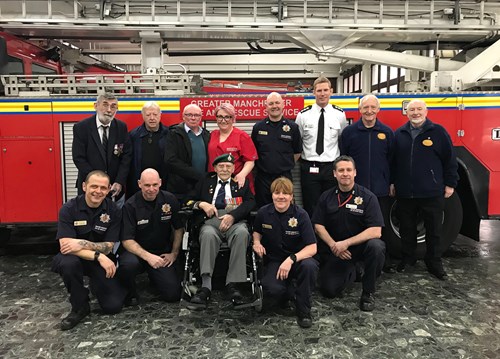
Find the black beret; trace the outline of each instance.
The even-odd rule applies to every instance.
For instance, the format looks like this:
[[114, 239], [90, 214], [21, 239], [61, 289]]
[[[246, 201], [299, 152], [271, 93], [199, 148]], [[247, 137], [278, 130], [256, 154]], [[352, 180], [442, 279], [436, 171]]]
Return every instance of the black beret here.
[[224, 154], [215, 158], [212, 164], [215, 167], [218, 163], [225, 162], [229, 162], [234, 164], [234, 156], [230, 154]]

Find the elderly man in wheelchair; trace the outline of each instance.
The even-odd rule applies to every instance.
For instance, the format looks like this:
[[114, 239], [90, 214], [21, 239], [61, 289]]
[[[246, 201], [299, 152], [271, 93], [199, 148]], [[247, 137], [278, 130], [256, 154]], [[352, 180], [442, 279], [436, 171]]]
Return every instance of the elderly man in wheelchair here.
[[227, 246], [230, 251], [228, 269], [225, 280], [227, 293], [232, 303], [237, 305], [244, 300], [241, 289], [242, 284], [247, 281], [246, 255], [250, 237], [248, 228], [245, 220], [255, 206], [255, 201], [247, 180], [241, 188], [232, 176], [234, 169], [234, 157], [230, 154], [225, 154], [216, 158], [213, 163], [215, 173], [210, 173], [200, 180], [190, 198], [194, 199], [192, 225], [201, 225], [199, 232], [199, 238], [200, 252], [199, 265], [201, 280], [201, 286], [190, 299], [191, 308], [197, 309], [207, 305], [210, 299], [212, 291], [212, 279], [217, 255], [222, 246]]

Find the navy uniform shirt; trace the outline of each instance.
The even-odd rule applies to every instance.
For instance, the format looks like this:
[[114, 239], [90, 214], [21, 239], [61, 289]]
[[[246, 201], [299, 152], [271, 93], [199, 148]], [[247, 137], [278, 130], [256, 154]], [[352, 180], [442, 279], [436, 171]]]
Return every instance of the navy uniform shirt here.
[[298, 252], [308, 245], [316, 243], [316, 239], [310, 219], [306, 211], [297, 205], [291, 204], [287, 211], [283, 213], [279, 213], [275, 208], [273, 203], [261, 207], [256, 216], [253, 227], [254, 231], [262, 235], [261, 244], [266, 248], [266, 255], [270, 261], [284, 261], [290, 254]]
[[321, 195], [312, 219], [312, 223], [323, 225], [332, 238], [336, 241], [344, 240], [360, 233], [370, 227], [384, 227], [384, 223], [377, 197], [367, 189], [362, 186], [355, 184], [352, 191], [348, 193], [343, 193], [336, 187], [326, 191]]
[[257, 150], [258, 158], [256, 162], [256, 166], [259, 171], [270, 174], [279, 174], [293, 170], [295, 164], [294, 155], [302, 152], [302, 142], [300, 132], [298, 126], [295, 122], [282, 118], [280, 121], [274, 122], [267, 118], [255, 124], [253, 128], [251, 137]]
[[392, 130], [377, 119], [374, 126], [370, 128], [366, 128], [361, 119], [359, 121], [346, 127], [341, 135], [341, 155], [347, 155], [352, 157], [356, 164], [356, 182], [370, 190], [379, 197], [386, 196], [389, 194], [390, 181], [390, 164], [394, 139], [394, 135]]
[[65, 237], [83, 239], [93, 242], [117, 242], [119, 239], [121, 219], [122, 219], [121, 212], [110, 198], [105, 198], [99, 207], [95, 208], [90, 208], [85, 201], [85, 195], [82, 194], [64, 204], [59, 213], [58, 228], [56, 239], [67, 238]]
[[123, 208], [123, 240], [133, 239], [143, 248], [151, 253], [158, 254], [169, 253], [172, 249], [172, 227], [178, 229], [183, 227], [182, 222], [178, 216], [179, 204], [175, 196], [169, 192], [165, 191], [160, 191], [154, 201], [146, 201], [143, 197], [142, 192], [135, 193], [125, 204]]

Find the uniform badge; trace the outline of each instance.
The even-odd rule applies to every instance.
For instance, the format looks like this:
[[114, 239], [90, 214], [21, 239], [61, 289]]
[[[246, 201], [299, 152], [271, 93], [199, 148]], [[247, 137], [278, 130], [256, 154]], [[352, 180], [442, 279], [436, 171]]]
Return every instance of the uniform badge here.
[[109, 214], [105, 213], [103, 214], [101, 214], [99, 218], [102, 223], [107, 223], [109, 222], [111, 218], [110, 218]]
[[386, 139], [386, 135], [383, 133], [379, 133], [377, 136], [377, 138], [381, 140], [385, 140]]
[[260, 135], [268, 135], [268, 131], [265, 131], [261, 130], [257, 133]]
[[228, 162], [229, 161], [233, 161], [234, 159], [234, 158], [230, 153], [227, 157]]
[[298, 220], [294, 217], [293, 217], [289, 219], [288, 224], [289, 226], [293, 228], [293, 227], [297, 227], [298, 223]]
[[433, 141], [429, 138], [424, 140], [423, 139], [422, 143], [424, 146], [429, 147], [433, 145]]
[[286, 124], [287, 125], [285, 125], [282, 127], [284, 132], [289, 132], [291, 130], [290, 126]]
[[354, 202], [357, 205], [361, 205], [363, 202], [363, 198], [359, 196], [357, 197], [355, 197]]
[[168, 203], [164, 203], [166, 204], [163, 204], [161, 208], [163, 213], [167, 214], [170, 213], [171, 209], [171, 207]]
[[123, 152], [124, 146], [124, 144], [115, 144], [114, 147], [113, 154], [119, 157]]
[[78, 221], [74, 221], [74, 226], [83, 226], [87, 225], [87, 221], [85, 220], [76, 220]]

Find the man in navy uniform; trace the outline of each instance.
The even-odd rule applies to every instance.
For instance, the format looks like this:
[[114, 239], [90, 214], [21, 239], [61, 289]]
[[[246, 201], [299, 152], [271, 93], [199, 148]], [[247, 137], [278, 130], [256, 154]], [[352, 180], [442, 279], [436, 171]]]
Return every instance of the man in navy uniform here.
[[405, 270], [407, 265], [415, 265], [415, 253], [417, 242], [417, 213], [421, 212], [424, 223], [426, 234], [426, 246], [425, 263], [429, 272], [440, 280], [446, 279], [447, 275], [443, 267], [441, 243], [442, 221], [445, 198], [451, 197], [458, 182], [458, 166], [451, 138], [443, 127], [430, 121], [427, 117], [428, 110], [424, 101], [416, 99], [409, 102], [407, 109], [408, 122], [395, 131], [394, 157], [392, 174], [394, 181], [391, 187], [392, 195], [396, 195], [402, 245], [402, 260], [398, 265], [397, 270], [401, 272]]
[[234, 157], [230, 154], [223, 154], [212, 161], [216, 173], [210, 173], [198, 183], [193, 198], [197, 200], [194, 204], [194, 210], [201, 210], [196, 214], [202, 219], [206, 219], [201, 228], [199, 236], [200, 246], [200, 271], [202, 282], [202, 286], [191, 299], [191, 303], [198, 305], [206, 305], [211, 295], [212, 283], [212, 278], [216, 257], [223, 242], [227, 243], [230, 250], [229, 266], [226, 278], [226, 289], [231, 300], [235, 304], [241, 303], [243, 298], [239, 286], [239, 284], [247, 281], [246, 264], [246, 253], [249, 241], [249, 233], [245, 220], [255, 206], [255, 201], [247, 180], [242, 188], [238, 187], [238, 182], [231, 177], [234, 172]]
[[60, 274], [70, 295], [71, 311], [62, 321], [61, 330], [68, 330], [74, 327], [90, 313], [88, 290], [84, 285], [84, 274], [90, 278], [90, 289], [97, 298], [100, 306], [105, 313], [113, 314], [121, 311], [126, 292], [115, 278], [116, 267], [114, 262], [110, 256], [113, 246], [119, 239], [121, 220], [121, 212], [112, 200], [106, 197], [110, 190], [110, 180], [108, 174], [98, 170], [89, 173], [82, 185], [84, 194], [72, 199], [63, 205], [59, 213], [58, 228], [56, 237], [59, 241], [61, 251], [54, 258], [52, 266], [53, 271]]
[[255, 196], [258, 208], [272, 202], [272, 198], [270, 188], [271, 183], [277, 178], [283, 176], [292, 180], [292, 176], [291, 172], [302, 151], [302, 142], [300, 132], [297, 124], [283, 117], [284, 102], [280, 94], [276, 92], [273, 92], [268, 95], [265, 103], [268, 117], [254, 125], [251, 136], [257, 150], [258, 156], [256, 163]]
[[168, 127], [161, 123], [161, 110], [158, 104], [154, 101], [149, 101], [144, 104], [141, 112], [144, 121], [141, 125], [130, 132], [130, 136], [132, 148], [132, 158], [130, 171], [127, 186], [127, 198], [129, 198], [135, 193], [139, 191], [138, 182], [141, 175], [142, 171], [148, 168], [152, 168], [159, 172], [162, 182], [162, 189], [166, 189], [167, 170], [164, 161], [166, 143], [166, 139], [168, 132]]
[[[377, 117], [380, 110], [380, 103], [377, 97], [371, 94], [369, 94], [361, 98], [358, 108], [361, 115], [360, 120], [346, 127], [342, 133], [341, 138], [341, 154], [349, 156], [353, 158], [356, 164], [356, 183], [361, 185], [369, 190], [377, 196], [382, 212], [384, 219], [385, 226], [382, 230], [382, 239], [385, 240], [390, 230], [390, 208], [391, 200], [389, 196], [390, 182], [390, 165], [394, 140], [394, 135], [392, 130], [381, 122]], [[394, 274], [395, 270], [386, 254], [386, 264], [383, 270]]]
[[136, 288], [135, 275], [146, 271], [152, 284], [159, 290], [162, 299], [168, 302], [179, 301], [181, 292], [180, 276], [174, 264], [179, 253], [183, 232], [183, 225], [178, 215], [179, 207], [177, 199], [169, 192], [160, 190], [162, 182], [158, 172], [150, 167], [143, 171], [137, 185], [141, 190], [127, 200], [123, 208], [122, 244], [125, 249], [119, 256], [119, 278], [128, 290], [126, 305], [138, 303], [139, 297]]
[[120, 198], [123, 193], [130, 167], [131, 155], [131, 146], [126, 124], [114, 117], [118, 109], [118, 99], [112, 94], [106, 93], [98, 96], [94, 106], [96, 114], [75, 124], [73, 128], [73, 137], [72, 152], [73, 160], [78, 170], [77, 188], [79, 194], [82, 194], [82, 184], [88, 173], [94, 170], [101, 170], [109, 175], [111, 183], [111, 189], [110, 194], [116, 198]]
[[210, 133], [199, 125], [202, 117], [202, 110], [197, 104], [189, 104], [182, 111], [183, 122], [177, 125], [170, 127], [166, 142], [165, 163], [168, 174], [167, 181], [167, 190], [175, 195], [181, 204], [185, 202], [189, 193], [194, 189], [198, 181], [206, 174], [207, 170], [208, 154], [207, 152]]
[[324, 77], [318, 77], [313, 84], [313, 92], [316, 100], [315, 104], [306, 107], [298, 114], [296, 121], [302, 137], [303, 147], [301, 158], [301, 183], [304, 208], [311, 217], [321, 193], [335, 185], [335, 180], [332, 175], [333, 167], [333, 161], [340, 155], [339, 142], [342, 130], [347, 126], [346, 118], [343, 110], [339, 107], [329, 103], [333, 91], [329, 80]]
[[382, 214], [376, 196], [364, 187], [355, 183], [356, 170], [354, 160], [348, 156], [341, 156], [334, 161], [334, 175], [338, 182], [338, 186], [326, 191], [321, 195], [312, 220], [315, 225], [316, 232], [322, 241], [320, 247], [321, 268], [320, 273], [320, 284], [323, 294], [328, 297], [335, 297], [340, 295], [344, 288], [355, 280], [356, 274], [356, 261], [363, 261], [365, 270], [362, 279], [362, 294], [360, 300], [360, 309], [364, 311], [372, 311], [376, 305], [374, 296], [376, 280], [381, 273], [385, 257], [385, 244], [381, 239], [381, 229], [384, 225]]
[[296, 279], [295, 301], [296, 305], [297, 323], [304, 328], [308, 328], [312, 326], [311, 307], [311, 296], [318, 270], [318, 262], [312, 257], [316, 254], [317, 248], [316, 239], [311, 221], [307, 213], [300, 207], [292, 203], [293, 197], [293, 184], [288, 178], [280, 177], [272, 182], [271, 187], [273, 203], [262, 207], [258, 212], [253, 225], [253, 249], [259, 256], [264, 258], [264, 270], [262, 280], [265, 300], [278, 302], [277, 304], [283, 307], [288, 301], [289, 288], [292, 284], [292, 279]]

